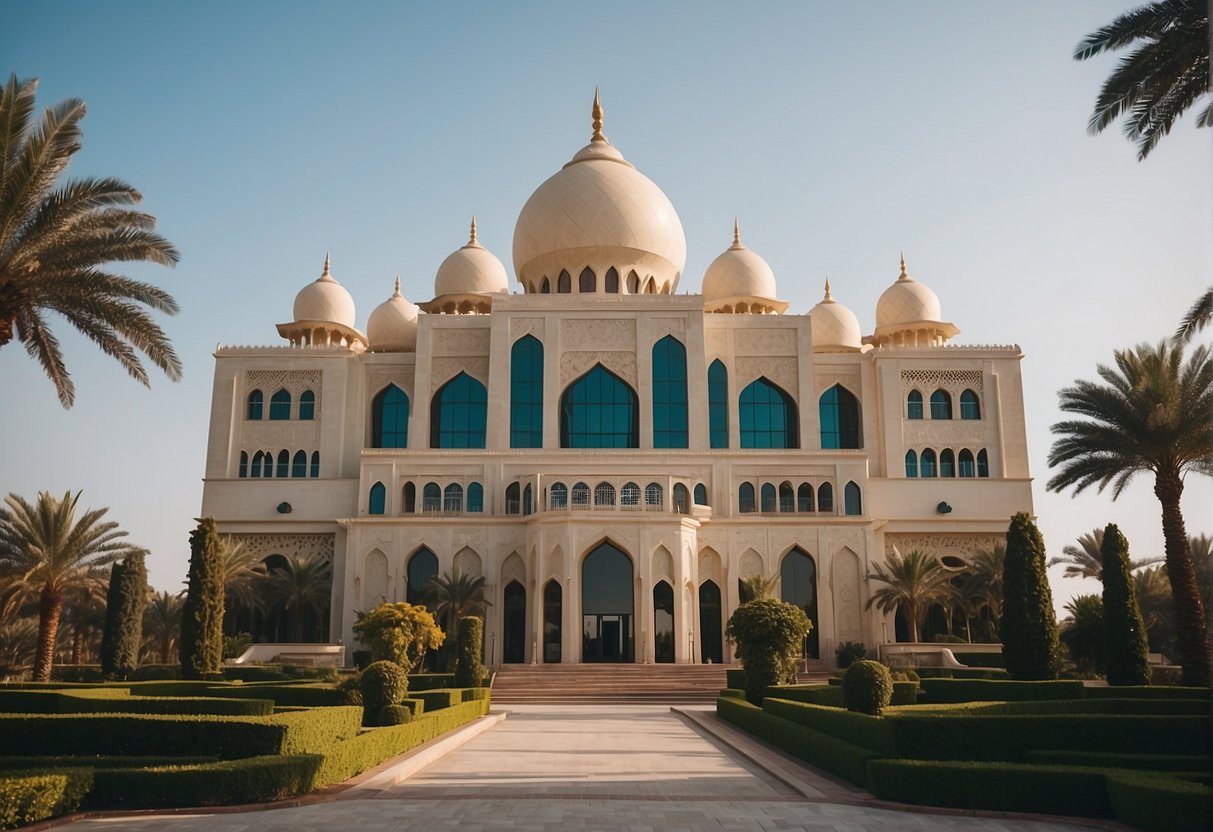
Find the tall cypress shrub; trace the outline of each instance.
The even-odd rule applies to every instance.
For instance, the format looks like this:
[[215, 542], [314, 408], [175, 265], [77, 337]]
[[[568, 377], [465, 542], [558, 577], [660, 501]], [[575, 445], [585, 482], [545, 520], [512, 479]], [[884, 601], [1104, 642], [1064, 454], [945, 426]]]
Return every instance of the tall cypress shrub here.
[[1060, 653], [1057, 624], [1046, 572], [1045, 548], [1042, 536], [1028, 514], [1020, 512], [1012, 518], [1007, 534], [1004, 574], [1004, 609], [1000, 624], [1000, 634], [1006, 666], [1012, 678], [1020, 680], [1056, 679], [1060, 670]]
[[222, 659], [222, 623], [224, 608], [224, 586], [222, 576], [221, 546], [214, 519], [209, 517], [199, 519], [197, 528], [190, 535], [191, 552], [187, 592], [182, 614], [180, 653], [183, 679], [196, 679], [220, 672]]
[[1144, 623], [1136, 597], [1130, 566], [1128, 542], [1115, 524], [1109, 524], [1105, 529], [1101, 548], [1103, 593], [1106, 676], [1109, 685], [1145, 685], [1149, 683], [1148, 648]]
[[143, 614], [147, 597], [147, 574], [143, 552], [132, 552], [125, 560], [112, 566], [107, 598], [106, 616], [100, 652], [102, 671], [108, 678], [127, 679], [138, 666], [142, 635]]
[[458, 624], [455, 669], [455, 686], [460, 687], [476, 687], [482, 684], [487, 675], [487, 671], [481, 660], [483, 649], [483, 620], [475, 616], [468, 616], [461, 619]]

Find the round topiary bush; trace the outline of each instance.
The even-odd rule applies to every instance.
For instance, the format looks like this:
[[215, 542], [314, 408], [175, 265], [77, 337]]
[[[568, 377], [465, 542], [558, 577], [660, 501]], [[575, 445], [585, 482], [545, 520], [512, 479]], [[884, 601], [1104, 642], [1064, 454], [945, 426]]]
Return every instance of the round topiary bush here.
[[836, 647], [836, 653], [837, 665], [840, 670], [845, 670], [856, 661], [866, 658], [867, 654], [867, 646], [860, 642], [844, 641]]
[[363, 700], [361, 690], [361, 673], [356, 673], [351, 675], [347, 676], [338, 683], [337, 689], [342, 692], [344, 703], [348, 705], [363, 705]]
[[406, 706], [400, 704], [386, 705], [378, 712], [378, 725], [383, 726], [387, 726], [404, 724], [410, 722], [412, 718], [412, 711]]
[[848, 668], [843, 678], [843, 701], [847, 710], [878, 716], [889, 703], [893, 693], [893, 684], [890, 672], [880, 661], [862, 660], [854, 663]]
[[746, 699], [753, 704], [760, 705], [766, 688], [776, 684], [795, 681], [798, 661], [804, 647], [804, 640], [813, 626], [802, 608], [789, 603], [766, 598], [742, 603], [730, 618], [726, 628], [726, 637], [736, 644], [735, 655], [741, 660], [745, 673]]
[[363, 671], [361, 679], [361, 688], [364, 710], [364, 724], [375, 725], [381, 712], [386, 706], [398, 704], [408, 690], [408, 678], [406, 673], [398, 664], [388, 661], [379, 661], [371, 664]]

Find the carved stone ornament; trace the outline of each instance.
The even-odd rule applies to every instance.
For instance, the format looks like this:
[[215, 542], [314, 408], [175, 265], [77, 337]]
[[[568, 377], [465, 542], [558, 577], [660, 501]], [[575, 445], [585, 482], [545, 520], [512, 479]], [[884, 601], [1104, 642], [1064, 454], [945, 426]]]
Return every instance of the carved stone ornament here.
[[334, 554], [335, 534], [231, 534], [232, 541], [243, 543], [247, 553], [261, 559], [277, 553], [286, 556], [315, 557], [331, 561]]
[[503, 587], [507, 585], [512, 581], [516, 581], [525, 587], [526, 585], [526, 569], [521, 557], [515, 552], [511, 552], [502, 564], [501, 571], [501, 584]]
[[680, 341], [685, 341], [686, 322], [685, 318], [653, 318], [650, 323], [650, 330], [654, 343], [667, 335], [672, 335]]
[[432, 389], [434, 392], [461, 372], [465, 372], [487, 386], [489, 363], [488, 356], [478, 357], [452, 358], [453, 357], [436, 358], [432, 361], [431, 368]]
[[531, 335], [542, 341], [544, 329], [544, 319], [535, 317], [515, 317], [510, 320], [510, 336], [511, 344], [526, 335]]
[[652, 567], [652, 578], [655, 580], [664, 577], [673, 580], [673, 560], [671, 555], [667, 549], [663, 546], [659, 546], [653, 554]]
[[740, 356], [797, 356], [797, 333], [795, 329], [740, 329], [734, 334], [735, 353]]
[[634, 388], [638, 386], [637, 364], [635, 354], [631, 352], [565, 352], [561, 357], [561, 367], [560, 371], [561, 387], [566, 386], [599, 363]]
[[636, 333], [635, 320], [618, 318], [566, 319], [561, 322], [561, 342], [564, 350], [636, 351]]
[[738, 387], [742, 389], [758, 378], [763, 377], [776, 384], [796, 400], [799, 396], [798, 381], [798, 359], [794, 357], [766, 356], [748, 356], [737, 358], [737, 373]]
[[456, 356], [477, 356], [488, 355], [490, 344], [490, 332], [489, 328], [469, 329], [449, 329], [441, 328], [434, 331], [433, 346], [435, 355]]
[[968, 559], [979, 550], [990, 548], [1003, 540], [1002, 536], [995, 534], [920, 534], [890, 533], [885, 536], [885, 555], [892, 554], [894, 545], [903, 556], [914, 550], [922, 550], [939, 556], [950, 555], [964, 556]]

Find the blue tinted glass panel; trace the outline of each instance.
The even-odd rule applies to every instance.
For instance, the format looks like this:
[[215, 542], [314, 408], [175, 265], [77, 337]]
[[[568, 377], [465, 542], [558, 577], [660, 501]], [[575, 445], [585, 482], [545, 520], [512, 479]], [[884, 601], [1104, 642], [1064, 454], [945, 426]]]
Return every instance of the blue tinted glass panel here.
[[977, 454], [976, 460], [977, 476], [981, 478], [989, 477], [989, 473], [988, 456], [986, 450], [982, 449]]
[[761, 512], [774, 512], [776, 509], [776, 490], [774, 485], [770, 483], [764, 483], [761, 488]]
[[435, 513], [440, 511], [441, 507], [442, 492], [438, 484], [432, 482], [426, 484], [423, 489], [423, 502], [422, 511], [428, 513]]
[[810, 484], [802, 483], [797, 490], [797, 511], [802, 512], [814, 512], [814, 495], [813, 488]]
[[743, 483], [739, 486], [738, 495], [738, 507], [740, 513], [750, 513], [754, 512], [756, 508], [755, 501], [755, 491], [752, 483]]
[[853, 482], [848, 482], [844, 489], [844, 513], [847, 515], [856, 516], [862, 514], [862, 503], [860, 490], [857, 484]]
[[383, 515], [385, 512], [386, 490], [382, 482], [376, 482], [371, 488], [369, 494], [368, 509], [368, 513], [372, 515]]
[[905, 476], [908, 478], [914, 478], [918, 477], [918, 458], [915, 450], [908, 450], [905, 456]]
[[487, 395], [484, 384], [462, 372], [441, 388], [434, 398], [431, 407], [431, 448], [484, 448], [487, 418]]
[[958, 472], [960, 477], [964, 477], [971, 478], [975, 477], [975, 467], [974, 458], [972, 452], [967, 449], [962, 449], [958, 455]]
[[423, 604], [428, 596], [432, 579], [438, 575], [438, 562], [436, 556], [426, 548], [421, 548], [409, 559], [406, 571], [406, 602], [412, 604]]
[[372, 405], [372, 448], [406, 448], [409, 413], [409, 400], [405, 392], [392, 383], [374, 398]]
[[693, 495], [695, 504], [705, 506], [709, 505], [707, 496], [706, 487], [701, 483], [695, 485]]
[[794, 491], [790, 483], [782, 483], [779, 488], [779, 512], [795, 512], [795, 496]]
[[561, 448], [638, 448], [638, 414], [637, 397], [631, 387], [600, 365], [596, 366], [568, 387], [561, 398]]
[[975, 420], [980, 419], [980, 406], [978, 398], [974, 391], [966, 389], [960, 396], [960, 415], [962, 420]]
[[248, 468], [249, 460], [248, 453], [242, 451], [240, 455], [238, 477], [241, 478], [246, 478], [248, 475]]
[[940, 452], [939, 459], [939, 477], [955, 477], [955, 465], [954, 454], [951, 449], [946, 449]]
[[512, 448], [542, 448], [543, 418], [543, 346], [537, 339], [528, 335], [518, 340], [512, 348], [511, 361], [510, 443]]
[[743, 390], [739, 398], [740, 439], [742, 448], [764, 449], [769, 448], [799, 448], [796, 409], [790, 396], [777, 386], [761, 377]]
[[709, 424], [710, 448], [727, 448], [729, 440], [728, 433], [728, 378], [727, 369], [718, 358], [708, 368]]
[[[818, 611], [816, 577], [816, 566], [813, 558], [798, 547], [787, 554], [781, 563], [780, 572], [781, 600], [795, 605], [804, 610], [810, 621], [819, 622]], [[819, 647], [818, 628], [814, 627], [804, 641], [804, 654], [811, 658], [817, 658]]]
[[653, 377], [653, 447], [658, 448], [688, 448], [688, 414], [686, 357], [684, 345], [671, 336], [667, 336], [656, 343], [652, 349]]
[[289, 392], [283, 389], [273, 394], [270, 401], [269, 420], [289, 420], [291, 413], [291, 396]]
[[952, 402], [951, 397], [946, 391], [938, 390], [931, 394], [930, 400], [931, 418], [935, 419], [948, 420], [952, 419]]
[[292, 462], [292, 467], [291, 476], [297, 478], [305, 478], [307, 475], [307, 456], [305, 452], [301, 450], [294, 455]]
[[833, 512], [833, 492], [831, 483], [823, 483], [818, 490], [818, 511], [828, 513]]
[[467, 511], [478, 513], [483, 512], [483, 486], [477, 482], [472, 482], [467, 489]]
[[920, 462], [920, 472], [922, 477], [927, 478], [932, 478], [937, 476], [936, 467], [936, 456], [934, 451], [930, 449], [926, 449], [921, 453]]
[[299, 420], [314, 420], [315, 404], [315, 395], [310, 389], [302, 393], [300, 397], [299, 408]]
[[907, 419], [914, 420], [919, 420], [923, 419], [923, 397], [920, 391], [916, 390], [912, 390], [907, 397]]
[[409, 482], [404, 485], [402, 496], [402, 509], [403, 513], [411, 514], [416, 512], [416, 487], [414, 483]]
[[278, 456], [276, 477], [285, 478], [289, 475], [290, 459], [289, 451], [281, 450]]
[[860, 435], [860, 417], [858, 400], [850, 391], [840, 385], [836, 385], [823, 393], [819, 401], [819, 412], [821, 428], [821, 445], [823, 449], [856, 449], [862, 447]]
[[310, 473], [310, 478], [318, 478], [320, 475], [320, 456], [318, 451], [314, 451], [311, 456]]
[[250, 393], [248, 398], [247, 417], [250, 420], [258, 420], [262, 419], [263, 411], [263, 393], [259, 390], [255, 390]]

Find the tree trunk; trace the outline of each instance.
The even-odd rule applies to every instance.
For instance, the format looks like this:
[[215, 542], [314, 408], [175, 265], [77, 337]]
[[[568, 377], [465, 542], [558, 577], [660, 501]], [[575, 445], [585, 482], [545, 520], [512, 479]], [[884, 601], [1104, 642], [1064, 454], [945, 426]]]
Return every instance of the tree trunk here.
[[1187, 686], [1208, 686], [1210, 682], [1210, 659], [1211, 645], [1206, 626], [1205, 612], [1196, 578], [1180, 504], [1183, 488], [1183, 481], [1177, 472], [1167, 471], [1157, 473], [1154, 490], [1162, 506], [1162, 519], [1165, 544], [1165, 561], [1177, 617], [1176, 626], [1183, 684]]
[[905, 608], [911, 643], [918, 643], [919, 639], [919, 625], [917, 605], [907, 602]]
[[84, 643], [84, 633], [81, 627], [77, 625], [73, 627], [73, 639], [71, 657], [71, 664], [76, 665], [81, 664], [82, 655]]
[[305, 609], [300, 605], [296, 605], [294, 609], [290, 610], [292, 639], [294, 643], [303, 643], [304, 639], [304, 627]]
[[62, 593], [47, 583], [41, 593], [38, 644], [32, 680], [36, 682], [49, 682], [53, 665], [62, 605]]

